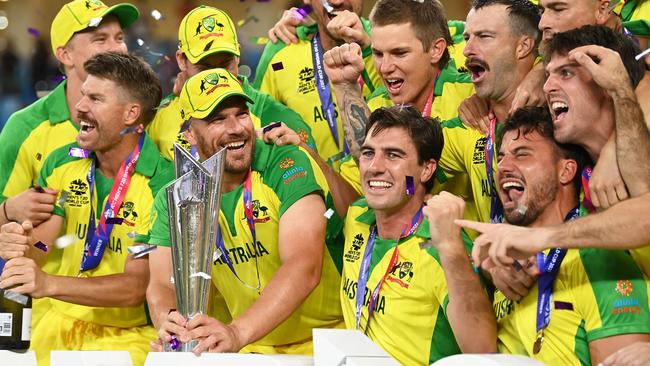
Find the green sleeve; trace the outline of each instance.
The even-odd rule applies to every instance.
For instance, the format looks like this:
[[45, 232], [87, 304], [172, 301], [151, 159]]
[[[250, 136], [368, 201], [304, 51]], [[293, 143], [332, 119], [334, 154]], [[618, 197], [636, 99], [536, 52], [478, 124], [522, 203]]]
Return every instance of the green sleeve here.
[[585, 322], [585, 327], [588, 341], [617, 335], [635, 333], [650, 333], [650, 314], [648, 294], [648, 281], [627, 251], [611, 251], [599, 249], [580, 249], [580, 262], [583, 266], [578, 266], [578, 261], [573, 261], [570, 270], [574, 281], [571, 285], [575, 292], [575, 297], [584, 300], [577, 303], [578, 310]]
[[55, 169], [60, 167], [65, 164], [69, 163], [78, 159], [78, 158], [69, 156], [68, 153], [70, 147], [77, 146], [75, 142], [67, 145], [65, 145], [53, 151], [46, 159], [39, 174], [38, 182], [39, 186], [54, 189], [59, 191], [56, 198], [53, 213], [60, 216], [65, 217], [65, 211], [63, 207], [59, 202], [61, 196], [66, 188], [62, 186], [61, 182], [56, 179], [53, 174]]
[[268, 162], [264, 175], [264, 182], [273, 188], [281, 203], [279, 210], [280, 216], [297, 201], [308, 194], [316, 192], [323, 193], [321, 186], [318, 183], [310, 161], [306, 153], [294, 146], [283, 146], [279, 147], [272, 147], [274, 151]]
[[169, 247], [171, 246], [171, 237], [169, 227], [169, 215], [166, 196], [166, 189], [160, 189], [155, 197], [151, 217], [151, 226], [149, 232], [146, 236], [140, 236], [136, 237], [136, 242], [149, 243], [147, 244]]
[[270, 66], [271, 61], [276, 54], [278, 52], [286, 46], [284, 42], [280, 40], [275, 44], [271, 42], [267, 43], [258, 63], [254, 79], [253, 86], [255, 89], [262, 90], [262, 84]]

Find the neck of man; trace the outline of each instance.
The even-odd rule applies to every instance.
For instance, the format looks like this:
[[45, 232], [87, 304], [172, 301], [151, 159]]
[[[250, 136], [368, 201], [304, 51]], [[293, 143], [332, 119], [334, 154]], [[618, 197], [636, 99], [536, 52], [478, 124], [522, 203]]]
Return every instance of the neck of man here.
[[[412, 104], [417, 108], [417, 110], [423, 113], [426, 105], [431, 95], [435, 90], [436, 76], [440, 70], [437, 65], [432, 67], [433, 73], [430, 80], [425, 87], [421, 93], [417, 96], [415, 102], [414, 100]], [[429, 115], [425, 117], [430, 117]]]
[[97, 159], [98, 167], [103, 176], [109, 179], [116, 179], [117, 175], [122, 164], [135, 148], [138, 143], [141, 134], [126, 134], [119, 142], [108, 149], [103, 151], [95, 151]]
[[342, 44], [342, 42], [340, 41], [334, 40], [334, 39], [330, 37], [329, 33], [327, 31], [326, 26], [319, 24], [318, 25], [318, 32], [320, 37], [321, 47], [322, 45], [324, 51], [327, 51], [338, 45]]
[[[496, 117], [497, 122], [503, 122], [507, 118], [516, 94], [517, 88], [525, 78], [532, 68], [534, 64], [534, 54], [524, 59], [518, 61], [512, 79], [508, 83], [508, 87], [501, 97], [489, 100], [488, 101], [489, 107]], [[504, 78], [509, 79], [505, 74]]]
[[578, 206], [577, 193], [572, 182], [568, 184], [561, 186], [557, 193], [555, 198], [542, 212], [529, 227], [537, 227], [552, 226], [562, 224], [570, 210]]
[[413, 218], [421, 207], [424, 200], [424, 189], [421, 189], [422, 193], [418, 194], [418, 192], [399, 208], [382, 210], [375, 210], [376, 222], [379, 237], [386, 240], [399, 240], [400, 237], [405, 228], [411, 225]]
[[222, 185], [222, 192], [225, 193], [231, 192], [242, 184], [246, 178], [248, 171], [241, 173], [232, 173], [224, 171]]
[[67, 79], [66, 88], [65, 92], [67, 105], [70, 113], [70, 120], [74, 123], [78, 125], [77, 117], [77, 113], [75, 108], [76, 104], [80, 101], [82, 97], [81, 90], [81, 86], [84, 81], [79, 79], [74, 72], [74, 70], [68, 69], [66, 71]]
[[605, 109], [599, 115], [598, 120], [593, 123], [591, 129], [580, 137], [580, 141], [578, 144], [584, 148], [590, 156], [594, 164], [598, 161], [601, 150], [615, 131], [614, 128], [615, 118], [613, 110]]

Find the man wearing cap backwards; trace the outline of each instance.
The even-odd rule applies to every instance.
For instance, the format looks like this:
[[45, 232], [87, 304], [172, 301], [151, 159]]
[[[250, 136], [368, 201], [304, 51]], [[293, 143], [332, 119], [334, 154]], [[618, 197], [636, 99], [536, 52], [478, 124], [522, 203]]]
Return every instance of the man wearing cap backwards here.
[[[173, 165], [161, 156], [155, 145], [142, 129], [152, 119], [161, 98], [160, 80], [149, 65], [135, 56], [112, 52], [96, 55], [83, 65], [88, 78], [81, 86], [82, 97], [75, 106], [80, 129], [75, 142], [54, 150], [45, 161], [38, 182], [61, 192], [67, 191], [67, 195], [59, 194], [53, 216], [34, 229], [30, 221], [4, 224], [0, 233], [0, 248], [11, 255], [0, 278], [0, 287], [49, 301], [51, 307], [42, 317], [39, 326], [32, 329], [31, 346], [36, 353], [40, 365], [49, 365], [50, 350], [129, 350], [135, 366], [143, 364], [152, 338], [156, 335], [155, 328], [149, 325], [143, 304], [148, 278], [148, 260], [134, 259], [129, 250], [137, 234], [146, 235], [151, 223], [150, 214], [156, 192], [173, 178]], [[53, 275], [43, 272], [38, 266], [48, 259], [48, 251], [39, 250], [44, 244], [51, 248], [60, 244], [60, 235], [72, 242], [62, 250], [59, 268]]]
[[[214, 68], [225, 68], [234, 75], [238, 75], [240, 48], [237, 37], [235, 27], [231, 19], [226, 13], [219, 9], [207, 6], [199, 6], [188, 13], [181, 22], [178, 33], [179, 39], [179, 49], [176, 53], [176, 58], [179, 68], [190, 77], [203, 70]], [[256, 128], [263, 127], [271, 123], [282, 121], [309, 146], [314, 149], [315, 145], [311, 135], [311, 130], [297, 113], [271, 98], [268, 94], [261, 93], [251, 86], [246, 77], [238, 76], [245, 92], [253, 102], [249, 106], [251, 117]], [[173, 143], [179, 143], [190, 150], [190, 146], [179, 131], [181, 125], [179, 117], [180, 109], [180, 102], [176, 95], [172, 94], [163, 100], [159, 111], [147, 130], [158, 146], [163, 156], [171, 160], [173, 159]]]
[[[170, 282], [172, 267], [167, 203], [164, 192], [159, 193], [154, 204], [154, 220], [147, 243], [159, 246], [150, 256], [150, 283], [147, 293], [152, 315], [157, 321], [160, 340], [169, 343], [173, 336], [182, 342], [198, 338], [201, 343], [193, 350], [197, 355], [205, 351], [310, 354], [312, 350], [311, 328], [343, 327], [341, 309], [337, 291], [340, 281], [335, 263], [324, 246], [339, 235], [342, 222], [335, 214], [328, 220], [324, 215], [326, 208], [324, 197], [330, 202], [329, 188], [322, 173], [306, 152], [294, 146], [269, 145], [257, 140], [247, 104], [252, 102], [236, 78], [223, 68], [199, 72], [184, 84], [180, 97], [183, 116], [191, 122], [186, 135], [188, 142], [195, 146], [202, 161], [224, 147], [227, 151], [223, 180], [219, 226], [222, 239], [217, 241], [223, 255], [213, 261], [212, 282], [224, 298], [233, 321], [226, 324], [206, 315], [198, 315], [189, 321], [171, 309], [175, 307], [174, 287]], [[161, 343], [153, 343], [152, 348], [162, 350]]]

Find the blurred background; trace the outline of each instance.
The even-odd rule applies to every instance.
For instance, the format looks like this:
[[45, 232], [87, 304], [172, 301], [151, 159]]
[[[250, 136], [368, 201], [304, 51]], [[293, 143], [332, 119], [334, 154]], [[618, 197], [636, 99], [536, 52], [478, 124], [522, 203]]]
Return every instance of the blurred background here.
[[[255, 67], [263, 50], [268, 29], [281, 17], [283, 10], [304, 4], [301, 0], [223, 0], [219, 1], [171, 0], [133, 0], [129, 2], [137, 6], [141, 15], [137, 22], [126, 31], [128, 48], [133, 53], [145, 58], [159, 74], [165, 95], [171, 92], [174, 79], [178, 71], [174, 55], [177, 48], [178, 25], [186, 13], [194, 7], [204, 4], [223, 9], [230, 15], [237, 27], [242, 54], [240, 66], [240, 73], [252, 78], [255, 73]], [[26, 106], [55, 87], [63, 78], [57, 67], [57, 61], [51, 53], [49, 34], [51, 21], [64, 3], [68, 2], [63, 0], [0, 0], [0, 130], [13, 112]], [[470, 0], [442, 0], [448, 19], [464, 19], [470, 6]], [[370, 0], [364, 0], [364, 17], [368, 15], [374, 3]], [[122, 1], [103, 0], [110, 6]]]

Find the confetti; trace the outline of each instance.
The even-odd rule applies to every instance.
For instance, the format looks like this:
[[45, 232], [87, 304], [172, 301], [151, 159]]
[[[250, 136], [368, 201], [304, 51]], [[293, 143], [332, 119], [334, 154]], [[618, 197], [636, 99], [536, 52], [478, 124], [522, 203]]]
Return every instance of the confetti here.
[[[322, 4], [325, 9], [328, 13], [332, 13], [334, 10], [334, 8], [329, 4], [328, 0], [322, 0]], [[420, 2], [422, 2], [421, 0]]]
[[89, 157], [89, 151], [81, 148], [71, 147], [69, 150], [69, 151], [68, 155], [72, 157], [87, 158]]
[[635, 60], [639, 61], [640, 60], [650, 53], [650, 48], [647, 49], [635, 56]]
[[183, 133], [189, 129], [191, 122], [192, 121], [188, 119], [181, 124], [180, 128], [179, 133]]
[[176, 351], [180, 350], [181, 346], [181, 342], [177, 339], [175, 335], [172, 335], [171, 338], [170, 342], [170, 346], [172, 350]]
[[49, 79], [53, 82], [58, 83], [66, 79], [66, 76], [64, 75], [56, 75]]
[[145, 42], [141, 39], [139, 38], [138, 37], [137, 42], [139, 46], [143, 46]]
[[72, 234], [68, 234], [60, 237], [55, 240], [55, 245], [57, 248], [62, 249], [72, 244], [77, 240], [76, 235]]
[[222, 254], [221, 250], [217, 248], [213, 254], [213, 262], [216, 262], [222, 255]]
[[251, 37], [250, 39], [251, 43], [259, 45], [265, 45], [269, 43], [269, 38], [265, 37]]
[[124, 219], [123, 218], [119, 218], [111, 217], [106, 220], [106, 224], [120, 225], [123, 223]]
[[40, 241], [38, 241], [34, 244], [34, 248], [35, 247], [43, 251], [44, 252], [48, 252], [48, 246], [44, 243]]
[[94, 17], [96, 18], [92, 18], [88, 23], [88, 27], [96, 27], [100, 24], [103, 19], [102, 17]]
[[335, 211], [331, 208], [329, 208], [324, 214], [324, 215], [329, 221], [333, 215]]
[[34, 28], [30, 27], [28, 27], [27, 30], [27, 32], [31, 35], [35, 37], [39, 37], [40, 35], [40, 31]]
[[170, 284], [175, 284], [175, 280], [173, 276], [171, 276], [170, 279]]
[[161, 20], [163, 17], [159, 10], [153, 9], [150, 14], [152, 18], [154, 18], [156, 20]]
[[61, 194], [58, 201], [58, 205], [62, 207], [67, 201], [67, 200], [69, 193], [69, 192], [64, 190], [60, 192], [62, 193]]
[[271, 130], [281, 126], [281, 122], [275, 122], [263, 127], [262, 131], [264, 135], [266, 133], [270, 131], [272, 131]]
[[278, 63], [273, 63], [272, 66], [273, 71], [278, 71], [283, 70], [283, 63], [281, 62], [276, 62]]
[[238, 27], [242, 27], [250, 22], [255, 22], [255, 23], [259, 22], [259, 19], [255, 16], [253, 15], [238, 21], [237, 24]]
[[198, 272], [190, 275], [189, 278], [191, 278], [200, 277], [204, 279], [209, 280], [211, 279], [211, 276], [203, 272]]
[[137, 235], [137, 233], [135, 232], [129, 232], [127, 233], [127, 237], [128, 237], [132, 239], [134, 239]]
[[406, 194], [409, 196], [413, 196], [415, 193], [414, 178], [411, 176], [406, 176]]
[[309, 6], [308, 4], [296, 9], [297, 14], [296, 14], [299, 19], [301, 20], [308, 16], [313, 10], [313, 9], [310, 4]]

